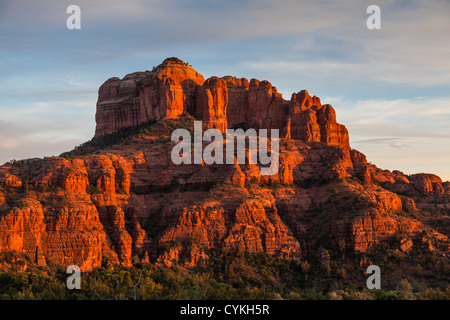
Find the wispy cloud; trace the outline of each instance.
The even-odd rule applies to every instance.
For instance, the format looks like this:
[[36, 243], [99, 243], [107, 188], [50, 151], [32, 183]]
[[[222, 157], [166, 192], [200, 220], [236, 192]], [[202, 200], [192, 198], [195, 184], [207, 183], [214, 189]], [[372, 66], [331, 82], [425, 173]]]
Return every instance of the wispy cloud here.
[[65, 151], [71, 150], [77, 145], [90, 139], [93, 135], [95, 127], [93, 101], [89, 100], [86, 101], [66, 99], [68, 100], [57, 100], [49, 102], [37, 102], [23, 103], [19, 105], [0, 105], [0, 109], [2, 113], [0, 123], [0, 164], [13, 159], [17, 159], [57, 155]]
[[429, 99], [419, 98], [413, 99], [350, 101], [339, 98], [330, 98], [338, 112], [338, 120], [346, 125], [349, 131], [352, 147], [366, 154], [369, 160], [383, 168], [403, 170], [408, 173], [427, 172], [439, 174], [446, 180], [450, 180], [450, 169], [448, 165], [450, 158], [450, 128], [448, 124], [450, 120], [450, 97], [438, 97]]

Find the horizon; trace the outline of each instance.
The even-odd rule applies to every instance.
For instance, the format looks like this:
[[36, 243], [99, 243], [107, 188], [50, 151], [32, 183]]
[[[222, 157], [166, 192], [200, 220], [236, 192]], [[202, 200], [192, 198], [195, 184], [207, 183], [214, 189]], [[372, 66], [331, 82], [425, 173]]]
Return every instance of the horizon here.
[[59, 155], [92, 138], [94, 134], [97, 91], [101, 84], [109, 78], [151, 69], [168, 57], [174, 56], [189, 64], [206, 78], [227, 75], [270, 81], [287, 101], [293, 93], [304, 89], [319, 97], [323, 104], [331, 104], [336, 111], [338, 122], [346, 126], [349, 132], [351, 147], [365, 154], [368, 160], [381, 169], [398, 170], [406, 174], [431, 173], [440, 176], [443, 181], [450, 180], [450, 147], [448, 143], [450, 136], [450, 47], [448, 43], [450, 2], [436, 0], [425, 3], [378, 1], [381, 11], [381, 30], [369, 30], [366, 26], [368, 4], [351, 1], [344, 4], [285, 1], [251, 1], [223, 3], [200, 1], [153, 1], [145, 3], [135, 0], [128, 4], [112, 1], [92, 4], [84, 0], [76, 3], [81, 9], [81, 30], [68, 30], [66, 26], [68, 1], [35, 3], [28, 0], [20, 2], [7, 1], [0, 4], [0, 16], [2, 65], [0, 97], [0, 163], [27, 158]]

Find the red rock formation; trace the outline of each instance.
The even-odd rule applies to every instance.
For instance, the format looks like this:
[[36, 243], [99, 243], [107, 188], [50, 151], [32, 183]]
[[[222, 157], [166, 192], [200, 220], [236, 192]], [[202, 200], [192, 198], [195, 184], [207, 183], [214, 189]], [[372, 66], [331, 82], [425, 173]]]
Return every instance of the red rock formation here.
[[413, 244], [412, 240], [406, 238], [401, 240], [400, 250], [404, 252], [406, 252], [410, 251], [413, 246]]
[[247, 115], [249, 108], [249, 102], [248, 98], [249, 92], [249, 81], [243, 77], [239, 79], [234, 77], [228, 76], [221, 78], [226, 81], [227, 87], [228, 98], [227, 111], [227, 123], [229, 128], [232, 128], [238, 125], [244, 125], [247, 121]]
[[[385, 242], [407, 253], [422, 245], [443, 255], [449, 248], [448, 238], [427, 226], [434, 216], [430, 213], [417, 214], [417, 219], [406, 218], [407, 214], [415, 214], [428, 205], [441, 210], [433, 201], [446, 199], [444, 193], [450, 193], [450, 183], [442, 183], [439, 177], [428, 174], [407, 176], [398, 171], [381, 170], [368, 162], [362, 153], [349, 148], [347, 129], [337, 123], [334, 109], [329, 105], [322, 105], [320, 99], [304, 90], [292, 95], [291, 101], [285, 101], [270, 82], [229, 77], [204, 79], [193, 68], [172, 57], [153, 70], [110, 79], [99, 89], [96, 137], [145, 122], [176, 117], [188, 111], [209, 126], [223, 130], [235, 127], [263, 129], [279, 129], [285, 138], [280, 145], [278, 173], [261, 177], [259, 164], [248, 164], [249, 150], [244, 164], [208, 165], [174, 165], [169, 157], [174, 143], [161, 136], [132, 136], [126, 144], [104, 145], [98, 150], [83, 149], [61, 157], [24, 161], [14, 165], [0, 167], [0, 251], [15, 251], [29, 255], [35, 264], [44, 265], [51, 262], [63, 265], [77, 264], [84, 271], [92, 270], [105, 262], [130, 266], [136, 254], [144, 263], [155, 258], [158, 266], [171, 266], [177, 263], [189, 267], [208, 264], [208, 249], [217, 249], [231, 252], [242, 250], [291, 259], [324, 252], [320, 240], [329, 236], [338, 244], [342, 239], [351, 250], [364, 252]], [[192, 123], [195, 119], [183, 114], [180, 124]], [[396, 235], [401, 235], [405, 241], [396, 242]], [[396, 195], [411, 192], [411, 198]], [[171, 119], [160, 125], [166, 128]]]
[[52, 158], [44, 164], [43, 169], [34, 176], [30, 177], [32, 178], [31, 182], [37, 186], [46, 187], [58, 187], [70, 192], [85, 192], [88, 185], [87, 173], [83, 161], [79, 159], [75, 159], [72, 161], [60, 158]]
[[442, 184], [442, 188], [443, 186], [444, 193], [449, 194], [450, 194], [450, 182], [445, 182], [443, 183]]
[[401, 232], [409, 236], [417, 236], [424, 228], [420, 222], [407, 219], [397, 219], [389, 217], [384, 217], [376, 215], [372, 216], [367, 216], [359, 217], [353, 220], [342, 220], [331, 225], [331, 234], [335, 237], [336, 241], [342, 239], [346, 242], [348, 247], [352, 248], [355, 252], [364, 252], [372, 247], [382, 243], [389, 243], [397, 232]]
[[203, 84], [204, 78], [191, 67], [176, 58], [168, 58], [159, 66], [152, 71], [140, 72], [129, 74], [122, 79], [116, 78], [111, 78], [100, 87], [97, 105], [96, 120], [96, 137], [115, 132], [121, 129], [138, 125], [150, 121], [154, 121], [166, 118], [174, 118], [186, 111], [195, 111], [195, 102], [194, 97], [197, 87]]
[[39, 201], [30, 198], [22, 200], [18, 207], [13, 208], [0, 219], [0, 251], [14, 251], [27, 254], [39, 265], [46, 265], [46, 259], [62, 265], [77, 264], [84, 272], [100, 265], [103, 256], [107, 256], [117, 263], [117, 256], [107, 245], [103, 231], [103, 227], [99, 220], [97, 211], [93, 205], [83, 205], [79, 200], [76, 206], [59, 202], [53, 203], [51, 208], [43, 207]]
[[199, 88], [197, 98], [197, 117], [201, 119], [208, 127], [213, 128], [213, 127], [225, 132], [227, 127], [227, 120], [226, 113], [228, 101], [227, 85], [225, 80], [215, 77], [213, 77], [206, 80], [203, 85]]
[[0, 176], [0, 184], [6, 187], [18, 187], [22, 186], [22, 183], [20, 179], [15, 176], [11, 174], [3, 174], [3, 176]]
[[123, 210], [119, 207], [115, 206], [107, 206], [106, 209], [106, 215], [104, 215], [102, 220], [104, 226], [108, 228], [107, 233], [111, 239], [119, 259], [122, 265], [127, 266], [131, 266], [132, 239], [125, 227], [125, 219]]
[[[132, 208], [128, 211], [130, 211], [131, 219], [130, 223], [133, 248], [133, 254], [137, 254], [144, 257], [143, 259], [148, 262], [148, 255], [147, 251], [145, 247], [148, 242], [147, 233], [143, 230], [140, 221], [139, 223], [140, 218], [138, 214], [136, 209]], [[146, 254], [147, 258], [145, 258]]]
[[318, 122], [321, 132], [321, 142], [322, 142], [328, 145], [338, 146], [344, 148], [349, 148], [349, 138], [347, 130], [345, 126], [341, 125], [336, 122], [336, 116], [335, 111], [331, 105], [327, 104], [321, 108], [317, 110], [317, 116]]
[[252, 78], [249, 86], [248, 99], [249, 106], [247, 116], [247, 126], [255, 128], [273, 129], [277, 129], [281, 130], [285, 125], [287, 108], [287, 103], [272, 85], [269, 81], [260, 81]]
[[[176, 262], [189, 266], [207, 263], [208, 259], [204, 249], [222, 247], [226, 250], [246, 250], [252, 252], [262, 252], [290, 259], [314, 252], [316, 234], [330, 228], [335, 239], [345, 239], [347, 247], [357, 251], [365, 251], [381, 243], [389, 243], [399, 231], [415, 236], [425, 228], [420, 222], [392, 215], [409, 203], [407, 198], [400, 199], [395, 193], [373, 187], [368, 174], [368, 170], [378, 179], [406, 182], [398, 172], [383, 175], [366, 162], [365, 157], [357, 151], [292, 140], [280, 149], [280, 165], [277, 175], [265, 177], [259, 175], [258, 165], [188, 165], [174, 166], [170, 160], [170, 146], [163, 147], [159, 144], [147, 144], [148, 138], [144, 137], [123, 148], [115, 148], [115, 155], [106, 150], [101, 155], [88, 155], [77, 158], [50, 158], [29, 165], [37, 168], [30, 177], [28, 166], [10, 168], [10, 174], [33, 186], [36, 192], [24, 198], [18, 192], [18, 203], [30, 203], [26, 205], [13, 205], [5, 193], [1, 192], [0, 210], [5, 213], [0, 220], [0, 251], [14, 250], [30, 255], [38, 265], [50, 261], [64, 265], [77, 264], [85, 271], [101, 265], [104, 257], [115, 263], [130, 266], [132, 256], [137, 254], [142, 260], [149, 255], [157, 258], [159, 265], [169, 266]], [[360, 202], [355, 206], [353, 199], [347, 204], [348, 187], [337, 200], [343, 208], [334, 205], [328, 219], [340, 218], [332, 223], [306, 225], [298, 222], [299, 218], [330, 202], [330, 184], [309, 189], [290, 186], [326, 181], [338, 181], [352, 176], [359, 177], [366, 185], [350, 186]], [[226, 193], [219, 196], [203, 191], [178, 192], [176, 185], [196, 189], [219, 183], [227, 183]], [[263, 188], [253, 189], [246, 184], [281, 183], [288, 188], [284, 193]], [[357, 212], [356, 217], [348, 218], [345, 212], [354, 206]], [[365, 215], [367, 208], [379, 214]], [[279, 209], [283, 214], [283, 219], [278, 215]], [[433, 249], [440, 244], [432, 242]], [[160, 250], [170, 244], [169, 250]], [[338, 183], [335, 188], [344, 188]], [[19, 190], [21, 186], [11, 187]]]
[[102, 224], [95, 206], [87, 204], [83, 205], [81, 202], [74, 199], [76, 205], [66, 204], [62, 204], [54, 212], [50, 211], [54, 208], [45, 208], [45, 214], [47, 219], [45, 232], [43, 235], [43, 250], [47, 258], [55, 263], [67, 266], [74, 264], [79, 266], [82, 271], [91, 270], [101, 264], [103, 256], [108, 256], [113, 262], [118, 263], [117, 256], [115, 252], [110, 249], [104, 234]]
[[228, 76], [222, 78], [212, 77], [205, 82], [203, 76], [177, 58], [169, 58], [152, 71], [138, 72], [127, 75], [123, 79], [111, 78], [100, 87], [96, 115], [96, 137], [115, 132], [121, 129], [138, 125], [150, 121], [155, 121], [165, 118], [174, 118], [186, 111], [192, 113], [208, 127], [215, 127], [224, 132], [228, 128], [239, 127], [261, 129], [279, 129], [285, 135], [290, 131], [290, 137], [308, 142], [320, 142], [349, 149], [348, 133], [345, 127], [337, 123], [334, 109], [329, 105], [322, 105], [318, 96], [311, 97], [306, 90], [292, 95], [290, 102], [284, 100], [270, 82], [253, 79], [249, 83], [247, 79]]
[[45, 229], [43, 208], [40, 203], [33, 199], [25, 199], [21, 202], [20, 207], [16, 206], [10, 210], [7, 214], [0, 217], [0, 251], [13, 251], [22, 252], [28, 254], [37, 260], [39, 259], [42, 263], [42, 253], [38, 258], [37, 253], [37, 247], [43, 248], [43, 236]]
[[95, 186], [98, 191], [103, 192], [110, 194], [114, 194], [116, 190], [115, 176], [116, 174], [112, 161], [106, 156], [102, 155], [100, 156], [95, 156], [87, 160], [86, 164], [88, 168], [89, 182], [90, 185]]
[[372, 165], [370, 170], [374, 180], [381, 184], [384, 187], [395, 192], [403, 193], [408, 192], [430, 193], [432, 192], [441, 194], [444, 193], [448, 193], [450, 182], [442, 182], [441, 178], [433, 174], [429, 174], [421, 173], [408, 176], [401, 172], [396, 170], [392, 172], [385, 170], [381, 170]]
[[256, 201], [248, 201], [241, 204], [236, 210], [232, 227], [228, 235], [224, 240], [225, 249], [244, 250], [250, 252], [263, 252], [283, 258], [287, 259], [292, 258], [299, 258], [301, 255], [300, 244], [289, 234], [288, 230], [277, 214], [274, 208], [264, 208], [260, 202]]
[[431, 174], [425, 174], [421, 173], [423, 174], [416, 174], [409, 176], [410, 183], [413, 185], [414, 189], [422, 193], [435, 192], [439, 193], [443, 193], [444, 189], [442, 185], [442, 181], [438, 176]]
[[329, 104], [322, 106], [319, 98], [315, 96], [311, 97], [307, 90], [303, 90], [298, 93], [292, 95], [289, 105], [289, 116], [290, 120], [289, 127], [285, 130], [289, 132], [292, 139], [297, 139], [309, 142], [322, 142], [329, 145], [338, 146], [344, 148], [349, 148], [349, 140], [348, 133], [345, 127], [336, 122], [336, 115], [334, 110]]
[[367, 159], [366, 159], [365, 155], [355, 150], [351, 150], [350, 153], [353, 165], [354, 171], [354, 175], [359, 178], [362, 182], [366, 183], [370, 183], [372, 180], [371, 176], [371, 172], [367, 163]]

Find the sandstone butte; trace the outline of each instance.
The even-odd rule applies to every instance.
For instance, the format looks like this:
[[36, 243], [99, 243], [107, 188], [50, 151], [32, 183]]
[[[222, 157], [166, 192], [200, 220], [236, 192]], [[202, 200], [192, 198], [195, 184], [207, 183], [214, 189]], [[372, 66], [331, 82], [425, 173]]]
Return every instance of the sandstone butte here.
[[[415, 250], [433, 251], [448, 264], [449, 245], [448, 214], [450, 210], [450, 184], [431, 174], [406, 175], [401, 172], [382, 170], [368, 163], [364, 154], [350, 148], [347, 129], [336, 121], [335, 109], [304, 90], [294, 94], [286, 101], [270, 82], [227, 76], [206, 79], [189, 65], [176, 58], [169, 58], [151, 71], [139, 72], [107, 80], [99, 89], [96, 116], [96, 132], [92, 140], [58, 157], [14, 161], [0, 167], [0, 252], [12, 251], [29, 257], [30, 263], [41, 266], [58, 264], [64, 266], [76, 264], [85, 272], [103, 265], [131, 266], [136, 257], [145, 262], [151, 259], [159, 266], [168, 267], [177, 264], [189, 267], [208, 264], [210, 250], [261, 252], [285, 259], [299, 259], [344, 245], [353, 252], [369, 252], [383, 245], [405, 253]], [[175, 143], [170, 141], [171, 129], [192, 126], [194, 119], [202, 120], [205, 127], [214, 127], [223, 131], [227, 128], [279, 129], [281, 134], [279, 172], [271, 176], [260, 176], [259, 164], [209, 165], [174, 165], [170, 159], [170, 152]], [[15, 265], [1, 265], [2, 270], [14, 269]]]

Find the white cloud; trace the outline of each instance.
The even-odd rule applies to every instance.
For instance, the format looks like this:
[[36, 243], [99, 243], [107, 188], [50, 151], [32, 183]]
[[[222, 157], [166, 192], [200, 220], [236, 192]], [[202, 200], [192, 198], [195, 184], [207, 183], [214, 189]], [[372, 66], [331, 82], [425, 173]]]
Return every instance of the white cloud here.
[[319, 79], [330, 78], [388, 82], [386, 83], [416, 86], [450, 86], [450, 47], [449, 43], [450, 25], [450, 2], [432, 1], [411, 1], [407, 6], [395, 1], [378, 1], [381, 8], [382, 30], [368, 30], [365, 25], [365, 6], [359, 2], [351, 2], [344, 6], [338, 5], [331, 11], [329, 5], [319, 2], [307, 6], [306, 14], [319, 20], [320, 14], [316, 12], [331, 12], [333, 17], [329, 25], [321, 27], [317, 25], [303, 34], [300, 27], [291, 40], [291, 46], [280, 59], [270, 54], [271, 50], [258, 58], [250, 57], [240, 63], [242, 67], [251, 70], [311, 77]]
[[8, 106], [4, 105], [0, 105], [2, 116], [0, 122], [0, 164], [8, 161], [12, 159], [17, 159], [58, 155], [63, 152], [70, 150], [74, 147], [90, 139], [93, 135], [95, 127], [94, 114], [95, 104], [92, 100], [80, 101], [63, 100], [31, 102]]
[[428, 99], [424, 98], [387, 100], [370, 100], [353, 102], [344, 100], [340, 98], [330, 98], [337, 113], [339, 122], [345, 124], [350, 133], [350, 142], [352, 147], [364, 153], [368, 159], [380, 167], [392, 170], [397, 169], [410, 174], [420, 172], [427, 172], [440, 175], [444, 180], [450, 180], [450, 169], [449, 165], [450, 155], [450, 126], [450, 97], [438, 97]]

